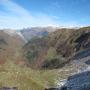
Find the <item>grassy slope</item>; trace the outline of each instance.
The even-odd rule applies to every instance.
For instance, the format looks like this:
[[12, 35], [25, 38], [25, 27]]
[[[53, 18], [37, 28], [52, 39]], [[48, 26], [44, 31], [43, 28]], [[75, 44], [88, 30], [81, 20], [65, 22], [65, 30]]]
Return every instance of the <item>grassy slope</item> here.
[[29, 68], [25, 67], [21, 67], [14, 64], [11, 60], [6, 60], [8, 61], [4, 64], [0, 66], [0, 87], [6, 86], [9, 87], [18, 87], [19, 90], [44, 90], [46, 86], [47, 87], [54, 86], [56, 81], [59, 80], [61, 80], [67, 78], [70, 74], [71, 73], [73, 72], [73, 67], [72, 70], [70, 66], [66, 68], [59, 69], [55, 70], [57, 69], [51, 70], [33, 70]]

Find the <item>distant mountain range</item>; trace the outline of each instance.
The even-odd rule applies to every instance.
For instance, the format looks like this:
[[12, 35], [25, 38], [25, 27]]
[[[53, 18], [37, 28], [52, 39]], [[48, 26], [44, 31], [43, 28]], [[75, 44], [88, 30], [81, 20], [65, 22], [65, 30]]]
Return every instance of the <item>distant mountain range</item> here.
[[35, 37], [40, 37], [47, 36], [49, 32], [53, 31], [57, 28], [49, 27], [31, 27], [33, 28], [28, 28], [20, 30], [21, 33], [24, 38], [28, 41], [32, 38]]

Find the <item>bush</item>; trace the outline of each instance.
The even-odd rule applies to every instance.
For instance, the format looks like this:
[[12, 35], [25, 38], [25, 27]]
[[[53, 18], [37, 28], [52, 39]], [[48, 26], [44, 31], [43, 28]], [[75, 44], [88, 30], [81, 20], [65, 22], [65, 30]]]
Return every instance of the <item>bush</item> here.
[[43, 66], [41, 67], [51, 69], [63, 67], [65, 65], [66, 61], [66, 59], [60, 56], [56, 56], [55, 58], [54, 56], [51, 60], [50, 58], [44, 61]]
[[32, 51], [27, 52], [27, 56], [26, 56], [29, 62], [31, 63], [35, 60], [38, 55], [38, 51], [36, 49], [35, 51], [31, 50]]

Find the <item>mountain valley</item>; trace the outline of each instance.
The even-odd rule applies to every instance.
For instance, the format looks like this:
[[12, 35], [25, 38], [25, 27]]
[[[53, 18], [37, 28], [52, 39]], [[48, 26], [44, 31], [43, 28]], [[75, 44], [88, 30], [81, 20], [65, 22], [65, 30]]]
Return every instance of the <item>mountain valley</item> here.
[[[89, 70], [90, 65], [89, 67], [90, 48], [90, 27], [84, 27], [75, 29], [64, 28], [56, 29], [55, 31], [46, 33], [46, 29], [44, 34], [41, 34], [41, 33], [31, 37], [27, 40], [23, 34], [21, 32], [23, 31], [15, 31], [1, 30], [0, 33], [0, 78], [1, 76], [0, 83], [0, 87], [6, 86], [9, 87], [16, 87], [20, 90], [45, 90], [45, 88], [56, 87], [60, 86], [61, 85], [60, 82], [67, 79], [70, 76], [74, 74], [75, 74]], [[28, 34], [24, 33], [29, 37], [31, 35], [32, 35], [32, 31], [29, 31], [29, 33], [28, 33], [27, 29], [25, 32], [27, 32]], [[40, 35], [42, 36], [37, 36]]]

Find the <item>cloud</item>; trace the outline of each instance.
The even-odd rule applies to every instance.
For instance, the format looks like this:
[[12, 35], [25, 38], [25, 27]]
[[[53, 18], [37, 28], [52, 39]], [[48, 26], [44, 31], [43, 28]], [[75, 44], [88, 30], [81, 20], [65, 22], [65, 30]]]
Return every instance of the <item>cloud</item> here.
[[18, 4], [10, 0], [0, 0], [0, 7], [1, 5], [4, 11], [0, 11], [0, 28], [8, 28], [17, 29], [26, 27], [35, 26], [58, 26], [58, 22], [53, 19], [53, 18], [46, 14], [42, 13], [36, 13], [36, 15], [32, 15], [32, 13]]
[[9, 12], [10, 12], [16, 15], [29, 16], [30, 17], [31, 16], [29, 12], [25, 9], [16, 3], [11, 1], [12, 0], [1, 0], [1, 4], [3, 5], [3, 8]]

